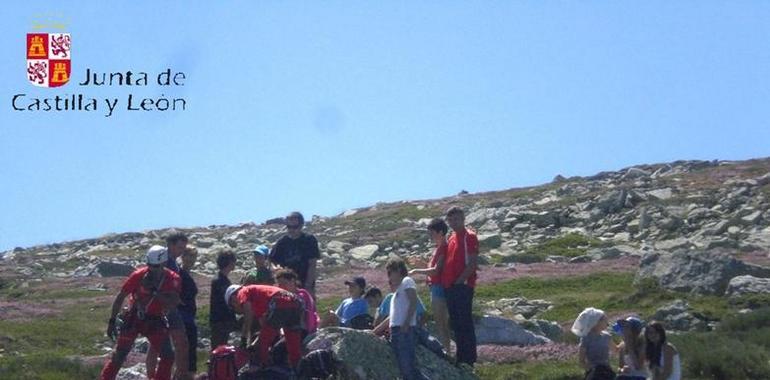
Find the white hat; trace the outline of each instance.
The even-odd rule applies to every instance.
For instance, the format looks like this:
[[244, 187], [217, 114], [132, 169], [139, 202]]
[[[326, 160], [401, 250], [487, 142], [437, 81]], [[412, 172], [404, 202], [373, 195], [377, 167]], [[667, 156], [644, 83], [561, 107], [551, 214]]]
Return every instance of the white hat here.
[[168, 258], [168, 253], [166, 248], [158, 245], [154, 245], [147, 251], [146, 256], [146, 260], [147, 264], [153, 265], [162, 264], [166, 262]]
[[604, 311], [595, 308], [589, 307], [582, 311], [577, 318], [573, 324], [571, 330], [576, 336], [583, 337], [587, 335], [605, 315]]
[[229, 301], [232, 295], [238, 291], [242, 286], [240, 285], [231, 285], [226, 289], [225, 296], [225, 302], [229, 307]]

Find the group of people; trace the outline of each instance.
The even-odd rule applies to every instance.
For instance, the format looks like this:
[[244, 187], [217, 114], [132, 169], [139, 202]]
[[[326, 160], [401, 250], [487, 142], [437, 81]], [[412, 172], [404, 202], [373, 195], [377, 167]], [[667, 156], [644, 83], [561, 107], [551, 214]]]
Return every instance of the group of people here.
[[[594, 308], [587, 308], [579, 314], [572, 327], [572, 332], [580, 338], [579, 353], [579, 363], [585, 370], [585, 380], [681, 380], [681, 365], [678, 351], [666, 338], [665, 328], [660, 322], [654, 321], [645, 326], [643, 321], [635, 316], [617, 320], [611, 329], [622, 337], [622, 341], [617, 345], [613, 344], [612, 336], [607, 330], [609, 323], [608, 318], [602, 310]], [[618, 354], [617, 373], [610, 364], [610, 350]]]
[[[289, 367], [296, 368], [301, 356], [301, 340], [321, 327], [335, 325], [369, 330], [375, 334], [388, 337], [404, 379], [423, 379], [415, 364], [415, 344], [432, 340], [441, 352], [450, 353], [450, 330], [454, 333], [457, 362], [472, 365], [476, 362], [476, 340], [472, 317], [472, 305], [476, 276], [478, 241], [476, 234], [465, 226], [463, 210], [454, 206], [447, 211], [446, 220], [434, 219], [428, 226], [428, 232], [436, 246], [428, 267], [409, 271], [403, 259], [392, 259], [385, 265], [391, 293], [384, 297], [378, 288], [367, 288], [365, 278], [355, 276], [346, 282], [350, 297], [342, 301], [336, 310], [321, 318], [315, 308], [315, 285], [320, 251], [316, 237], [303, 231], [304, 219], [301, 213], [293, 212], [285, 218], [287, 233], [270, 248], [261, 244], [253, 250], [254, 266], [236, 285], [228, 277], [236, 267], [237, 257], [233, 251], [219, 252], [216, 261], [218, 273], [211, 283], [209, 323], [212, 349], [229, 342], [231, 333], [241, 330], [241, 345], [254, 353], [254, 363], [258, 366], [268, 365], [279, 338], [285, 350]], [[145, 336], [150, 344], [146, 361], [148, 379], [169, 380], [175, 367], [176, 379], [191, 379], [197, 370], [198, 329], [196, 323], [198, 287], [190, 273], [197, 259], [197, 249], [187, 246], [188, 238], [184, 233], [174, 233], [166, 238], [166, 246], [152, 246], [146, 253], [146, 265], [135, 270], [124, 283], [113, 303], [107, 329], [108, 336], [117, 342], [113, 353], [103, 367], [100, 380], [113, 380], [139, 335]], [[432, 338], [421, 326], [425, 321], [425, 309], [417, 294], [414, 275], [426, 275], [439, 339]], [[373, 317], [367, 311], [376, 310]]]

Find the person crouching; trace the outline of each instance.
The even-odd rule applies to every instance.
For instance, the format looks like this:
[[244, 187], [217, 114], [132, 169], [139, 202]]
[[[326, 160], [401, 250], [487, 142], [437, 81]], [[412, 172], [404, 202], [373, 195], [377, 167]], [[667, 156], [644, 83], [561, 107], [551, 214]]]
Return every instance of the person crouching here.
[[247, 338], [245, 342], [246, 348], [257, 348], [258, 363], [262, 368], [269, 364], [268, 352], [275, 339], [279, 334], [280, 329], [283, 329], [288, 353], [288, 360], [291, 367], [296, 368], [301, 356], [301, 338], [303, 327], [304, 309], [300, 300], [296, 295], [278, 287], [266, 285], [232, 285], [225, 291], [225, 300], [235, 313], [244, 315], [242, 330], [243, 337], [248, 337], [251, 330], [252, 316], [259, 321], [261, 328], [258, 338], [252, 342]]

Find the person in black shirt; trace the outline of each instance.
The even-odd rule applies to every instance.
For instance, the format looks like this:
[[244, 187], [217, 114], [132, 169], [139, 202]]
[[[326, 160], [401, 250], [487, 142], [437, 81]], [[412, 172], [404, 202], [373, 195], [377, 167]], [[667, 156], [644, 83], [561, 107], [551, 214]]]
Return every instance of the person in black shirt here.
[[198, 331], [195, 319], [197, 308], [196, 297], [198, 293], [198, 289], [190, 272], [196, 262], [198, 253], [196, 249], [187, 247], [182, 256], [182, 265], [180, 273], [182, 289], [181, 296], [181, 303], [178, 307], [179, 313], [184, 323], [188, 342], [189, 370], [193, 374], [197, 373], [197, 345]]
[[298, 275], [301, 287], [305, 289], [315, 298], [315, 292], [316, 270], [317, 261], [320, 257], [320, 252], [317, 240], [313, 235], [304, 233], [302, 230], [304, 222], [304, 218], [300, 212], [292, 212], [285, 219], [288, 233], [279, 239], [274, 245], [270, 253], [270, 259], [272, 263], [294, 270]]
[[223, 251], [218, 254], [217, 259], [217, 264], [219, 271], [216, 278], [212, 280], [211, 284], [210, 303], [210, 312], [209, 319], [211, 330], [211, 346], [212, 350], [220, 345], [228, 343], [229, 338], [229, 334], [237, 329], [235, 314], [226, 303], [224, 299], [225, 292], [231, 283], [227, 276], [235, 267], [236, 261], [236, 257], [234, 253], [230, 251]]

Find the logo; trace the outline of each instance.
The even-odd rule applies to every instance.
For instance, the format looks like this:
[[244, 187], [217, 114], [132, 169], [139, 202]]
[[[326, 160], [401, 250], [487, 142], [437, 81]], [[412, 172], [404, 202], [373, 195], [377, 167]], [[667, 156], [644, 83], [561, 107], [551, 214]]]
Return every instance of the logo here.
[[64, 85], [70, 80], [71, 72], [71, 37], [69, 33], [27, 33], [26, 53], [27, 61], [26, 70], [26, 74], [30, 83], [39, 87], [59, 87]]

